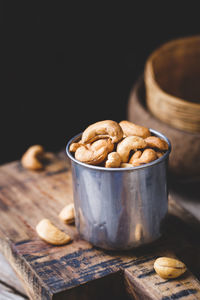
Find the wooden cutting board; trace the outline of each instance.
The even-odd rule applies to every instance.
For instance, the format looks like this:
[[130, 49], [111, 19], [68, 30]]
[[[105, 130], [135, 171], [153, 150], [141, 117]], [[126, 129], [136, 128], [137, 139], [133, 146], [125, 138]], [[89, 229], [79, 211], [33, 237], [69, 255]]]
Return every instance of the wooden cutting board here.
[[[25, 170], [19, 161], [13, 162], [0, 167], [0, 250], [6, 257], [21, 280], [28, 294], [31, 299], [90, 299], [160, 299], [164, 300], [177, 299], [200, 299], [200, 285], [198, 280], [200, 276], [200, 239], [196, 238], [200, 234], [199, 223], [170, 198], [169, 209], [170, 213], [167, 220], [163, 237], [155, 243], [146, 247], [130, 251], [120, 252], [104, 251], [94, 247], [86, 241], [80, 239], [75, 227], [71, 225], [65, 225], [59, 220], [58, 215], [61, 209], [68, 203], [73, 201], [70, 166], [65, 153], [61, 151], [58, 155], [49, 154], [44, 171], [38, 172]], [[40, 240], [35, 231], [35, 226], [43, 218], [47, 218], [73, 237], [73, 242], [65, 246], [51, 246]], [[188, 270], [184, 275], [177, 279], [171, 280], [163, 280], [154, 272], [153, 265], [156, 257], [163, 256], [178, 257], [187, 264]]]

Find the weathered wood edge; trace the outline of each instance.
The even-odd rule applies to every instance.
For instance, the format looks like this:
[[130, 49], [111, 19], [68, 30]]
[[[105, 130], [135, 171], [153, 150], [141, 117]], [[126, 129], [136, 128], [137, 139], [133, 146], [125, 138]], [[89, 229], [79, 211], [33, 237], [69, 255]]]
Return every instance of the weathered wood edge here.
[[[47, 299], [52, 299], [52, 294], [44, 283], [31, 267], [25, 260], [22, 256], [18, 256], [12, 245], [10, 242], [6, 243], [2, 238], [1, 246], [0, 250], [5, 257], [6, 257], [10, 264], [13, 269], [18, 276], [28, 296], [32, 299], [39, 299], [40, 295], [42, 295]], [[31, 271], [34, 276], [33, 276], [30, 281], [30, 277], [26, 274], [31, 274]], [[36, 292], [38, 294], [38, 298], [34, 297]], [[34, 287], [34, 292], [32, 289], [33, 285]], [[38, 291], [41, 289], [43, 291]], [[40, 286], [39, 284], [40, 281]]]
[[17, 275], [4, 255], [0, 253], [0, 281], [2, 285], [4, 285], [13, 291], [13, 293], [19, 294], [25, 298], [27, 298], [26, 293]]

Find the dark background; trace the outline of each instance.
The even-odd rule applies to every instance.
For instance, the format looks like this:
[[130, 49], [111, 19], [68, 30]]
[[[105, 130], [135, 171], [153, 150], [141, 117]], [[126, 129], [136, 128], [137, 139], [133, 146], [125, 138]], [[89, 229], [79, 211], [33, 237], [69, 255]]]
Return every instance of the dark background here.
[[67, 141], [74, 135], [78, 133], [91, 123], [101, 120], [108, 119], [119, 121], [126, 118], [126, 108], [130, 91], [134, 83], [142, 72], [148, 55], [157, 47], [167, 41], [174, 38], [196, 34], [200, 32], [199, 10], [193, 6], [183, 6], [183, 2], [178, 8], [174, 8], [174, 2], [162, 1], [161, 6], [145, 1], [139, 1], [140, 7], [134, 1], [128, 2], [120, 1], [121, 5], [98, 2], [64, 2], [56, 1], [52, 2], [20, 1], [5, 1], [0, 3], [0, 12], [1, 26], [3, 33], [1, 41], [1, 70], [2, 74], [1, 87], [1, 112], [0, 119], [1, 147], [0, 164], [20, 158], [29, 145], [42, 144], [48, 151], [57, 151], [65, 147]]

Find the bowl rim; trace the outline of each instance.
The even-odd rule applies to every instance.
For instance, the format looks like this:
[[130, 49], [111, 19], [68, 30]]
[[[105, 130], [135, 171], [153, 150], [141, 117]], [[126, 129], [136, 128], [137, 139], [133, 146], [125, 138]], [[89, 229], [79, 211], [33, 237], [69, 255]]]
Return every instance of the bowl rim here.
[[67, 142], [66, 149], [66, 153], [67, 155], [70, 159], [72, 161], [79, 165], [86, 167], [90, 169], [94, 169], [96, 170], [110, 172], [108, 171], [115, 172], [135, 171], [153, 166], [162, 162], [168, 158], [172, 148], [170, 140], [163, 134], [153, 129], [149, 128], [150, 132], [159, 137], [163, 139], [167, 142], [169, 147], [167, 151], [165, 152], [163, 156], [149, 163], [139, 166], [135, 167], [121, 168], [108, 168], [100, 166], [92, 165], [85, 163], [79, 161], [75, 159], [75, 158], [71, 153], [69, 150], [69, 146], [70, 146], [72, 142], [77, 142], [80, 138], [82, 134], [82, 132], [78, 134], [73, 137]]
[[153, 81], [154, 86], [156, 87], [158, 91], [166, 97], [166, 101], [170, 102], [172, 104], [176, 103], [183, 106], [183, 107], [188, 108], [200, 109], [200, 103], [196, 103], [191, 101], [188, 101], [165, 91], [158, 83], [155, 77], [155, 75], [153, 61], [157, 56], [162, 54], [162, 51], [165, 51], [169, 49], [175, 45], [181, 46], [184, 42], [189, 42], [193, 40], [199, 40], [200, 42], [200, 35], [194, 35], [192, 36], [188, 36], [181, 38], [177, 38], [170, 40], [159, 46], [149, 55], [146, 61], [144, 69], [144, 80], [146, 85], [148, 85], [148, 76], [150, 76]]

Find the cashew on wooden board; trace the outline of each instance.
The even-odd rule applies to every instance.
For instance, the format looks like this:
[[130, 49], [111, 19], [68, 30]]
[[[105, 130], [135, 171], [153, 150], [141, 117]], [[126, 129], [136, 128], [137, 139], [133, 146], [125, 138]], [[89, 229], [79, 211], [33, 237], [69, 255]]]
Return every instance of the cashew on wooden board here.
[[53, 245], [63, 245], [68, 243], [71, 241], [71, 237], [69, 235], [62, 231], [51, 222], [51, 221], [47, 219], [43, 219], [37, 224], [36, 229], [36, 231], [39, 237], [46, 242]]
[[160, 257], [156, 259], [154, 263], [154, 268], [157, 274], [164, 279], [169, 279], [176, 278], [182, 275], [187, 269], [185, 264], [179, 260], [173, 258], [165, 257]]
[[83, 131], [81, 139], [77, 142], [71, 144], [69, 148], [70, 152], [74, 153], [75, 159], [84, 163], [93, 165], [97, 165], [108, 168], [116, 168], [137, 167], [151, 162], [161, 157], [168, 148], [168, 143], [160, 138], [152, 135], [148, 128], [135, 124], [129, 121], [124, 120], [119, 123], [111, 120], [103, 120], [95, 123], [89, 126]]
[[75, 221], [75, 216], [74, 203], [71, 203], [67, 205], [60, 211], [59, 216], [60, 220], [64, 222], [66, 224], [73, 224]]
[[32, 170], [39, 170], [43, 169], [43, 164], [41, 161], [41, 160], [44, 156], [44, 148], [40, 145], [35, 145], [28, 148], [28, 149], [24, 154], [21, 159], [22, 166], [25, 168]]

